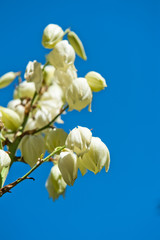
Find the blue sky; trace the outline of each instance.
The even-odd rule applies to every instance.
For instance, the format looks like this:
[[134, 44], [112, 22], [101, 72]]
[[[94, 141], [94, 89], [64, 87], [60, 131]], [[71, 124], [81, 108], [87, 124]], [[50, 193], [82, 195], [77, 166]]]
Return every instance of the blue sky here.
[[[36, 178], [36, 182], [26, 181], [14, 188], [12, 194], [7, 194], [0, 199], [1, 213], [0, 227], [2, 240], [35, 239], [104, 239], [113, 240], [117, 239], [130, 240], [152, 239], [156, 240], [160, 239], [160, 211], [158, 207], [160, 203], [160, 152], [159, 141], [160, 129], [159, 125], [160, 119], [160, 56], [160, 43], [159, 21], [160, 2], [155, 0], [150, 1], [134, 0], [129, 1], [125, 0], [99, 1], [94, 3], [93, 1], [52, 1], [48, 0], [42, 1], [29, 0], [25, 2], [8, 0], [1, 3], [0, 12], [0, 25], [1, 29], [0, 46], [1, 57], [0, 62], [0, 75], [10, 71], [24, 71], [29, 60], [36, 60], [44, 63], [46, 51], [41, 44], [41, 38], [44, 27], [50, 23], [57, 23], [64, 29], [69, 27], [79, 35], [84, 44], [88, 59], [86, 63], [77, 57], [76, 64], [79, 76], [83, 77], [89, 71], [97, 71], [105, 78], [108, 86], [106, 90], [99, 93], [95, 93], [92, 106], [92, 114], [85, 109], [81, 112], [73, 111], [64, 116], [64, 128], [67, 132], [78, 125], [93, 128], [93, 135], [101, 138], [109, 148], [111, 155], [111, 167], [107, 174], [103, 171], [96, 175], [89, 173], [83, 177], [79, 176], [74, 186], [67, 189], [65, 201], [61, 198], [55, 202], [48, 199], [48, 194], [44, 186], [51, 167], [51, 163], [43, 164], [32, 176]], [[12, 168], [7, 180], [9, 183], [25, 173], [30, 168], [17, 162]], [[1, 90], [0, 99], [0, 105], [6, 106], [8, 101], [12, 99], [13, 84], [8, 88]]]

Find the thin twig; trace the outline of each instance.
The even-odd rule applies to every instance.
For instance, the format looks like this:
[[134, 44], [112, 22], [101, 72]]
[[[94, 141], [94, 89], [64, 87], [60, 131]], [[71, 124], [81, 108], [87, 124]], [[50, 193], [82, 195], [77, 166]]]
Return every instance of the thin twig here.
[[54, 126], [49, 126], [53, 123], [54, 123], [57, 118], [70, 106], [66, 105], [65, 108], [62, 109], [59, 114], [54, 117], [50, 122], [41, 128], [37, 129], [28, 130], [23, 132], [20, 136], [20, 138], [21, 138], [26, 135], [32, 135], [44, 130], [48, 128], [50, 128], [54, 129]]
[[60, 147], [58, 147], [50, 154], [45, 158], [43, 159], [39, 158], [37, 162], [34, 166], [34, 167], [29, 170], [31, 171], [28, 171], [25, 175], [20, 178], [19, 178], [15, 181], [7, 185], [6, 185], [0, 189], [0, 197], [2, 197], [5, 193], [10, 192], [11, 192], [10, 190], [14, 187], [21, 182], [26, 179], [33, 179], [34, 181], [34, 178], [27, 177], [31, 174], [31, 173], [37, 169], [41, 164], [48, 161], [52, 156], [61, 151], [66, 147], [64, 146]]

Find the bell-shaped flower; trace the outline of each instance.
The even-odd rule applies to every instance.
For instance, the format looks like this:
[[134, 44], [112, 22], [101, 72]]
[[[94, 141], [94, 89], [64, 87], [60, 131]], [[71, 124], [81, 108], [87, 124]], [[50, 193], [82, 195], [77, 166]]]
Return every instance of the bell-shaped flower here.
[[89, 111], [91, 111], [91, 110], [92, 92], [88, 84], [86, 79], [84, 78], [76, 78], [69, 87], [67, 91], [66, 92], [66, 101], [68, 102], [69, 106], [69, 111], [73, 110], [74, 109], [80, 111], [88, 105], [89, 105]]
[[55, 80], [57, 83], [57, 84], [61, 86], [64, 92], [65, 93], [70, 85], [73, 81], [73, 80], [77, 78], [77, 72], [75, 68], [76, 67], [70, 66], [66, 71], [62, 71], [58, 69], [55, 70], [54, 76]]
[[45, 185], [49, 194], [49, 197], [53, 199], [53, 201], [54, 201], [59, 198], [60, 195], [65, 196], [65, 192], [66, 188], [67, 185], [63, 179], [62, 175], [59, 169], [57, 164], [55, 165], [54, 165], [51, 169], [50, 173]]
[[40, 89], [42, 84], [43, 79], [43, 75], [41, 67], [41, 63], [40, 63], [35, 60], [32, 63], [30, 60], [26, 68], [26, 70], [24, 76], [25, 79], [29, 82], [34, 82], [35, 86], [37, 92], [39, 92]]
[[22, 123], [23, 121], [25, 112], [25, 108], [23, 104], [22, 106], [22, 103], [20, 99], [14, 99], [16, 100], [12, 100], [8, 103], [7, 107], [12, 110], [16, 112], [19, 116], [21, 120]]
[[45, 91], [41, 97], [42, 102], [43, 101], [48, 100], [54, 100], [55, 102], [58, 106], [62, 106], [64, 103], [64, 94], [62, 89], [61, 86], [60, 86], [56, 83], [55, 82], [50, 86], [48, 87], [47, 91]]
[[14, 92], [14, 99], [21, 98], [32, 98], [36, 90], [35, 88], [35, 84], [32, 82], [23, 81], [23, 82], [18, 85]]
[[16, 77], [20, 75], [20, 72], [15, 72], [17, 73], [13, 72], [9, 72], [0, 77], [0, 89], [6, 87], [11, 83], [13, 82]]
[[35, 119], [33, 118], [35, 117], [29, 117], [24, 129], [24, 131], [32, 130], [37, 128], [37, 123]]
[[80, 155], [77, 159], [78, 163], [78, 168], [80, 171], [83, 177], [87, 172], [87, 169], [85, 168], [81, 162], [82, 160], [81, 156]]
[[105, 79], [98, 73], [93, 71], [89, 72], [85, 77], [86, 78], [88, 83], [90, 87], [93, 92], [98, 92], [102, 90], [106, 87], [107, 87]]
[[65, 182], [69, 185], [73, 185], [77, 177], [78, 167], [77, 158], [76, 154], [74, 154], [71, 150], [67, 149], [64, 149], [66, 150], [60, 153], [60, 157], [58, 161], [58, 166], [61, 172], [63, 178]]
[[24, 159], [24, 161], [32, 167], [35, 165], [38, 160], [38, 158], [42, 155], [40, 154], [44, 154], [46, 149], [45, 150], [45, 145], [44, 138], [40, 135], [27, 135], [23, 137], [19, 147], [21, 151], [21, 154]]
[[83, 44], [82, 43], [81, 41], [75, 32], [71, 31], [67, 34], [69, 35], [67, 36], [70, 43], [74, 49], [78, 56], [79, 56], [84, 60], [86, 60], [87, 59]]
[[68, 136], [65, 143], [66, 147], [74, 151], [77, 155], [81, 155], [88, 151], [90, 147], [92, 135], [91, 131], [87, 128], [86, 127], [82, 127], [78, 126], [78, 128], [75, 127], [68, 135]]
[[45, 141], [46, 145], [48, 151], [51, 152], [57, 147], [65, 145], [65, 142], [68, 134], [62, 129], [60, 128], [56, 128], [54, 129], [50, 129], [47, 133], [45, 137]]
[[42, 40], [42, 45], [46, 48], [50, 49], [54, 48], [57, 43], [62, 40], [64, 33], [61, 27], [55, 24], [49, 24], [49, 26], [48, 24], [44, 30]]
[[[58, 115], [63, 104], [63, 102], [61, 101], [55, 101], [55, 99], [51, 99], [49, 100], [42, 100], [38, 102], [38, 107], [35, 109], [34, 118], [36, 120], [38, 129], [39, 128], [42, 127], [47, 124], [55, 117]], [[61, 123], [63, 123], [60, 116], [56, 119], [56, 122]]]
[[14, 131], [18, 129], [19, 128], [21, 124], [21, 120], [18, 114], [14, 111], [8, 108], [0, 107], [0, 118], [6, 128]]
[[67, 40], [63, 40], [56, 44], [55, 48], [48, 54], [47, 59], [51, 65], [55, 66], [54, 67], [59, 69], [63, 71], [66, 71], [68, 67], [74, 64], [75, 56], [75, 52], [73, 48], [68, 42]]
[[48, 112], [46, 108], [42, 106], [42, 107], [36, 109], [36, 113], [34, 114], [34, 118], [36, 126], [36, 128], [40, 128], [44, 126], [50, 122], [52, 118], [50, 113]]
[[7, 153], [3, 150], [0, 149], [0, 174], [3, 168], [4, 167], [8, 167], [10, 165], [11, 161], [10, 157], [9, 157], [8, 153]]
[[47, 65], [44, 69], [43, 73], [43, 77], [45, 82], [48, 86], [52, 84], [54, 80], [54, 77], [55, 67], [51, 65]]
[[106, 145], [102, 142], [100, 138], [96, 137], [92, 137], [91, 143], [89, 151], [82, 156], [81, 163], [85, 168], [95, 173], [96, 174], [101, 171], [101, 170], [105, 165], [106, 173], [109, 169], [110, 161], [110, 156], [109, 151]]

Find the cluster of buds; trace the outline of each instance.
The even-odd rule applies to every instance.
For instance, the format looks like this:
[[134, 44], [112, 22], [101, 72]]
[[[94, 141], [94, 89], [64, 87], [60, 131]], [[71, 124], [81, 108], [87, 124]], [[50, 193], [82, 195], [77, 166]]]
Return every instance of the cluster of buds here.
[[[75, 110], [80, 111], [88, 106], [88, 110], [91, 111], [91, 105], [93, 97], [93, 92], [98, 92], [102, 90], [107, 86], [104, 78], [98, 73], [94, 71], [90, 71], [84, 76], [79, 76], [75, 64], [76, 54], [84, 60], [88, 59], [87, 58], [83, 45], [77, 34], [69, 29], [64, 31], [61, 27], [55, 24], [49, 24], [44, 30], [42, 38], [42, 45], [50, 51], [46, 57], [46, 63], [43, 65], [35, 60], [31, 61], [27, 64], [23, 81], [20, 72], [10, 72], [4, 75], [0, 79], [0, 88], [6, 87], [19, 76], [18, 86], [14, 89], [13, 99], [9, 102], [7, 108], [0, 106], [0, 120], [3, 126], [0, 130], [0, 134], [4, 137], [0, 139], [2, 147], [8, 140], [10, 149], [11, 144], [21, 151], [21, 157], [25, 163], [29, 164], [31, 168], [36, 164], [38, 159], [48, 151], [50, 153], [60, 146], [66, 146], [53, 160], [54, 164], [47, 180], [46, 185], [49, 195], [54, 200], [60, 196], [65, 194], [66, 185], [73, 185], [77, 176], [79, 168], [83, 176], [88, 170], [97, 174], [104, 166], [107, 172], [109, 168], [110, 158], [108, 149], [104, 143], [97, 137], [92, 137], [92, 133], [89, 129], [82, 127], [74, 128], [68, 135], [62, 128], [56, 128], [55, 123], [63, 123], [61, 116], [62, 110], [66, 105], [70, 111]], [[1, 149], [0, 156], [0, 170], [10, 165], [9, 155]], [[12, 162], [14, 162], [13, 152], [11, 152]], [[14, 155], [17, 154], [14, 147]]]

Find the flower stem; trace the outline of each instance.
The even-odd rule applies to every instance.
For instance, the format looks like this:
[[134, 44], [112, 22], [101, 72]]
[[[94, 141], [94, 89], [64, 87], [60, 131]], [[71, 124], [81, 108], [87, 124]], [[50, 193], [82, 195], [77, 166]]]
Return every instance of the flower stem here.
[[[22, 131], [21, 129], [22, 133], [28, 120], [30, 111], [28, 111], [25, 115], [22, 125]], [[35, 92], [30, 104], [30, 110], [32, 106], [37, 95], [37, 92]]]
[[38, 159], [37, 163], [33, 166], [34, 167], [30, 169], [25, 175], [20, 178], [19, 178], [15, 181], [5, 186], [0, 189], [0, 197], [7, 192], [10, 192], [11, 189], [21, 182], [26, 179], [31, 179], [35, 180], [33, 178], [29, 178], [28, 176], [39, 167], [42, 163], [47, 162], [50, 158], [51, 157], [57, 153], [61, 151], [66, 147], [64, 146], [60, 146], [62, 147], [57, 147], [54, 151], [45, 158], [43, 159]]
[[21, 182], [22, 181], [27, 177], [34, 171], [43, 163], [48, 161], [50, 158], [51, 157], [57, 153], [65, 148], [65, 146], [61, 146], [63, 147], [58, 147], [50, 154], [45, 158], [43, 159], [38, 160], [38, 161], [34, 166], [34, 167], [30, 169], [31, 170], [27, 172], [24, 176], [17, 180], [17, 184]]

